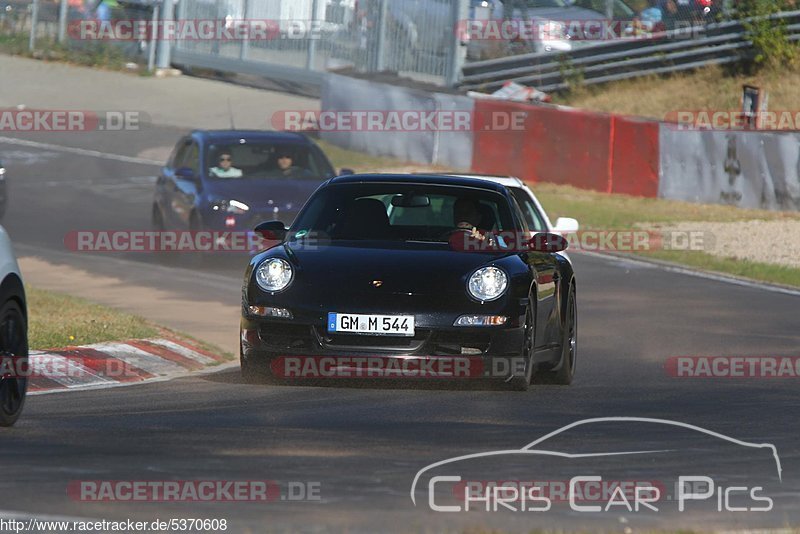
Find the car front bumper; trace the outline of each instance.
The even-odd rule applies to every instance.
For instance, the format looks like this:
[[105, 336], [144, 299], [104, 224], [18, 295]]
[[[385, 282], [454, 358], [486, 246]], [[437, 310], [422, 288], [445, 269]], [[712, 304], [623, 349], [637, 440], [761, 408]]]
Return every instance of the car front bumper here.
[[328, 333], [323, 322], [302, 322], [291, 320], [254, 318], [244, 315], [241, 326], [241, 355], [244, 362], [282, 378], [371, 377], [490, 378], [505, 378], [522, 365], [522, 353], [525, 327], [516, 317], [508, 325], [485, 327], [454, 327], [450, 324], [425, 324], [417, 327], [413, 337]]

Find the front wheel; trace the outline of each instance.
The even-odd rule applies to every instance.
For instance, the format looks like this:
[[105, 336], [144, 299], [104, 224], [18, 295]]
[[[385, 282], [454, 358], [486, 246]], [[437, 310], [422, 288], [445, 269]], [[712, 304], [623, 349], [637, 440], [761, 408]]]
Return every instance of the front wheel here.
[[570, 385], [575, 375], [577, 352], [577, 315], [575, 290], [574, 286], [570, 286], [567, 302], [566, 314], [564, 328], [562, 337], [561, 360], [559, 367], [555, 370], [542, 373], [543, 382], [551, 384], [564, 385]]
[[0, 426], [11, 426], [16, 422], [22, 411], [27, 391], [27, 380], [26, 375], [28, 364], [28, 349], [26, 320], [19, 305], [15, 300], [7, 300], [0, 309], [0, 356], [4, 365], [0, 369]]
[[526, 316], [524, 331], [523, 347], [521, 353], [523, 369], [516, 370], [516, 362], [512, 362], [513, 373], [508, 383], [512, 389], [519, 391], [527, 391], [530, 387], [533, 374], [534, 325], [535, 323], [534, 316], [531, 308], [529, 305]]

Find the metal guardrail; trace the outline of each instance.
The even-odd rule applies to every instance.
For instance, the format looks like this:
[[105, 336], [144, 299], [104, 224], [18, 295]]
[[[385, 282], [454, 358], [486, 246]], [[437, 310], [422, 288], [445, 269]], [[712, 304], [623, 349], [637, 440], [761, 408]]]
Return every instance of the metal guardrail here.
[[[495, 90], [508, 80], [528, 84], [544, 91], [556, 91], [568, 88], [569, 84], [567, 80], [571, 73], [579, 77], [584, 86], [651, 75], [670, 73], [712, 65], [720, 65], [739, 61], [751, 54], [752, 44], [747, 38], [744, 26], [739, 20], [655, 34], [649, 37], [588, 45], [567, 53], [536, 53], [469, 63], [464, 66], [459, 87], [465, 90]], [[800, 11], [782, 12], [772, 18], [784, 20], [788, 39], [800, 42]]]

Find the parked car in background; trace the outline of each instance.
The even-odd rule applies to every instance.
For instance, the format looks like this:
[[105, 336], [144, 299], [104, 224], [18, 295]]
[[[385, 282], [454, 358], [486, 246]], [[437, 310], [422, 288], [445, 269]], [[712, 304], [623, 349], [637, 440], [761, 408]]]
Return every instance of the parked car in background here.
[[553, 224], [543, 207], [529, 186], [522, 180], [513, 176], [508, 176], [468, 173], [453, 173], [447, 175], [484, 180], [499, 184], [507, 187], [514, 197], [521, 209], [527, 225], [531, 232], [550, 232], [565, 235], [579, 231], [579, 223], [576, 219], [569, 217], [559, 217]]
[[261, 221], [280, 217], [284, 220], [291, 221], [307, 199], [322, 182], [337, 174], [327, 157], [315, 143], [304, 135], [296, 133], [247, 130], [224, 130], [216, 131], [196, 130], [179, 140], [172, 154], [157, 179], [154, 201], [152, 207], [152, 221], [154, 229], [217, 230], [250, 230]]
[[0, 377], [0, 426], [11, 426], [16, 422], [22, 411], [27, 391], [28, 350], [27, 309], [25, 293], [20, 272], [10, 239], [5, 230], [0, 225]]

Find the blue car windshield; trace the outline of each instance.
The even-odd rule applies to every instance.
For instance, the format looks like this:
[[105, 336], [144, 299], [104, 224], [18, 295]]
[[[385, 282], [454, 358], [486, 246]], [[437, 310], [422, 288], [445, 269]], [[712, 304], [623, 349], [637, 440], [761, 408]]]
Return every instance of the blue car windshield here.
[[273, 179], [324, 180], [335, 175], [334, 169], [314, 146], [284, 143], [236, 141], [232, 142], [210, 144], [206, 151], [207, 175], [212, 179], [227, 180], [244, 178]]
[[447, 242], [450, 234], [460, 228], [475, 229], [481, 232], [501, 232], [515, 229], [509, 201], [497, 192], [475, 188], [443, 185], [396, 183], [361, 183], [357, 184], [338, 184], [327, 187], [314, 195], [292, 226], [289, 239], [312, 235], [333, 241], [363, 240]]

